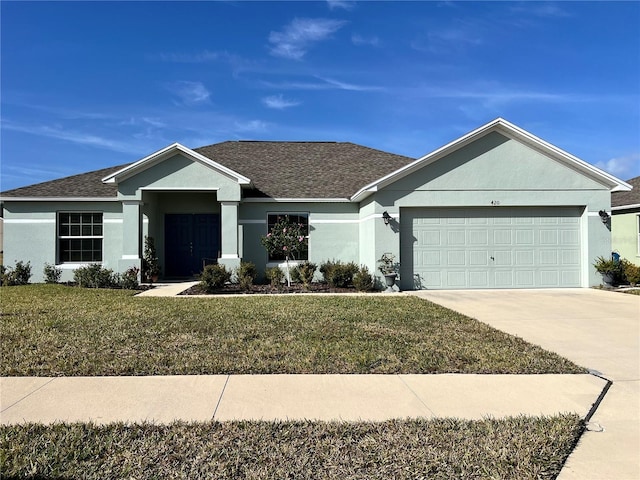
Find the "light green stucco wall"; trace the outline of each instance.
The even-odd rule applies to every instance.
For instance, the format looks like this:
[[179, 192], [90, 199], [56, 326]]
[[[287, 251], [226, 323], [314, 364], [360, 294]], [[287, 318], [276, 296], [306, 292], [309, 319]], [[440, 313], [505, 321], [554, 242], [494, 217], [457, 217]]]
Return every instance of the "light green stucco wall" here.
[[[12, 267], [16, 261], [31, 261], [32, 283], [44, 281], [43, 270], [45, 263], [57, 264], [57, 237], [56, 226], [57, 212], [104, 212], [103, 217], [104, 240], [103, 245], [104, 258], [103, 266], [117, 271], [122, 249], [122, 206], [120, 202], [20, 202], [4, 201], [5, 230], [4, 245], [4, 263]], [[63, 270], [61, 281], [71, 281], [73, 277], [73, 270], [79, 266], [78, 264], [59, 265]]]
[[284, 202], [271, 202], [267, 203], [244, 203], [240, 205], [239, 214], [239, 220], [241, 232], [243, 260], [253, 262], [261, 275], [267, 266], [267, 254], [260, 242], [261, 237], [267, 234], [267, 217], [269, 213], [308, 213], [310, 226], [309, 239], [309, 260], [319, 265], [326, 260], [334, 259], [346, 262], [359, 262], [359, 218], [358, 205], [350, 203], [306, 203]]
[[[607, 256], [611, 250], [611, 237], [608, 228], [602, 224], [597, 212], [602, 209], [610, 211], [610, 191], [607, 187], [526, 145], [494, 132], [381, 189], [373, 195], [377, 214], [387, 210], [390, 214], [399, 216], [401, 207], [486, 207], [498, 202], [495, 208], [522, 206], [578, 206], [584, 213], [581, 218], [583, 271], [583, 286], [599, 285], [602, 277], [590, 266], [598, 255]], [[386, 251], [399, 255], [400, 233], [391, 228], [384, 228], [378, 221], [375, 228], [376, 255]]]
[[636, 210], [628, 212], [614, 214], [611, 219], [612, 237], [612, 250], [620, 254], [622, 258], [626, 259], [640, 266], [640, 255], [638, 243], [638, 222], [640, 222], [640, 211]]

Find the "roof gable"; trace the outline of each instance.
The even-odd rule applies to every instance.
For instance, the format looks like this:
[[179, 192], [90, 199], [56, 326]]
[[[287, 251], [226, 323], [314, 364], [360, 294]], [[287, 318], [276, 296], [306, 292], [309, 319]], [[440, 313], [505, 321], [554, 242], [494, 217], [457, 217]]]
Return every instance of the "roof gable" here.
[[351, 199], [355, 201], [360, 201], [372, 193], [387, 186], [460, 150], [495, 132], [509, 139], [515, 140], [581, 174], [605, 186], [613, 191], [624, 191], [632, 188], [628, 184], [605, 172], [550, 144], [503, 119], [499, 118], [418, 159], [406, 166], [361, 188]]
[[252, 182], [248, 178], [235, 172], [227, 167], [220, 164], [178, 143], [174, 143], [154, 153], [107, 176], [101, 180], [105, 183], [119, 183], [134, 176], [167, 160], [173, 158], [177, 153], [193, 161], [200, 163], [226, 176], [235, 180], [241, 185], [248, 185]]

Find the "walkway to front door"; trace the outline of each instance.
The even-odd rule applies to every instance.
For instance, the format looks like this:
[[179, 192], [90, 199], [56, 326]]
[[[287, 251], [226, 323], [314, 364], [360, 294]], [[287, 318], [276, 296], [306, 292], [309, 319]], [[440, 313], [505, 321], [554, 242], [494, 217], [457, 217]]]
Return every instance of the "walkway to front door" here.
[[220, 248], [220, 217], [216, 214], [165, 214], [165, 277], [190, 277], [201, 272], [205, 263], [212, 263], [217, 259]]

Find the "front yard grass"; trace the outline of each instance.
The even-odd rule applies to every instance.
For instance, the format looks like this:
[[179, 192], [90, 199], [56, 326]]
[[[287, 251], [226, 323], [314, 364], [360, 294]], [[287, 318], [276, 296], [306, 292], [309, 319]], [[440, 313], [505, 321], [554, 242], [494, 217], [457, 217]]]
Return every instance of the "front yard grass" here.
[[585, 373], [584, 369], [557, 355], [445, 308], [414, 297], [394, 296], [273, 296], [221, 298], [137, 298], [128, 290], [93, 290], [54, 285], [31, 285], [0, 288], [1, 320], [0, 376], [170, 375], [177, 374], [363, 373]]
[[31, 424], [0, 428], [0, 470], [5, 478], [185, 478], [308, 479], [325, 478], [348, 479], [474, 479], [478, 478], [551, 479], [556, 477], [583, 430], [583, 424], [577, 415], [560, 415], [552, 417], [516, 417], [499, 420], [466, 421], [453, 419], [416, 420], [397, 420], [377, 423], [273, 422], [213, 422], [198, 424], [175, 423], [170, 425], [135, 424], [131, 425], [119, 423], [103, 426], [81, 423], [46, 426]]

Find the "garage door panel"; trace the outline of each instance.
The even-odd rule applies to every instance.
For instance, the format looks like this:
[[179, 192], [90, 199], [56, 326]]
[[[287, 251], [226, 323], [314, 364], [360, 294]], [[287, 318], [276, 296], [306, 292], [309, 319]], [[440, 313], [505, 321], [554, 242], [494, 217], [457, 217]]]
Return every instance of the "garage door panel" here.
[[[401, 213], [401, 265], [405, 266], [403, 258], [413, 259], [413, 265], [406, 266], [406, 276], [403, 280], [403, 287], [440, 288], [530, 288], [539, 287], [580, 286], [581, 272], [580, 221], [581, 209], [569, 207], [529, 208], [502, 208], [434, 209], [402, 208]], [[418, 279], [414, 285], [411, 280], [412, 275]]]

